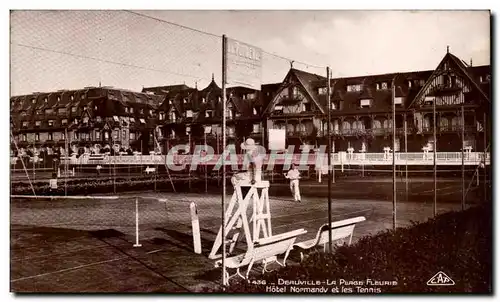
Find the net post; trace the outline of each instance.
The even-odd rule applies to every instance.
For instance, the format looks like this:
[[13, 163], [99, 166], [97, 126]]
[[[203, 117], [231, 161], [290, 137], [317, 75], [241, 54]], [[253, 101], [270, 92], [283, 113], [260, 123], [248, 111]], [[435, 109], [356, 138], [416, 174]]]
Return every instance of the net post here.
[[136, 231], [136, 243], [132, 246], [136, 247], [140, 247], [142, 246], [139, 242], [139, 215], [138, 198], [136, 198], [135, 201], [135, 213]]

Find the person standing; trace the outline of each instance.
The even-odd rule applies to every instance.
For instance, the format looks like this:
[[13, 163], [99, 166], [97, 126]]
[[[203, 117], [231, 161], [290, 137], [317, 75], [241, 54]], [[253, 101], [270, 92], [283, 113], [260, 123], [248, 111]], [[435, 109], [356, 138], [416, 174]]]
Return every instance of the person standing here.
[[290, 189], [295, 201], [300, 202], [301, 202], [301, 198], [300, 194], [299, 185], [300, 173], [298, 169], [295, 164], [292, 163], [291, 168], [288, 172], [284, 174], [286, 179], [290, 179]]

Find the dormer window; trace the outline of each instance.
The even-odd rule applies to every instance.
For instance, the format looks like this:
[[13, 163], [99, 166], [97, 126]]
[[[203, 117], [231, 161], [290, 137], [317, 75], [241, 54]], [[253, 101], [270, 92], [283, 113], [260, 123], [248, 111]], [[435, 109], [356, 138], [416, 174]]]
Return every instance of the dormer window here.
[[78, 107], [75, 106], [71, 107], [71, 111], [72, 113], [76, 113], [77, 109], [77, 108]]
[[187, 126], [186, 129], [186, 135], [189, 135], [191, 131], [191, 127], [189, 126]]
[[66, 108], [59, 108], [58, 111], [59, 114], [63, 114], [66, 113]]
[[81, 99], [84, 100], [85, 98], [85, 94], [81, 94]]
[[46, 96], [44, 99], [44, 103], [47, 103], [48, 102], [48, 98]]
[[74, 96], [72, 94], [70, 97], [71, 102], [72, 101], [74, 100]]
[[131, 107], [130, 106], [129, 111], [130, 113], [134, 113], [134, 109]]
[[145, 119], [141, 118], [140, 117], [140, 122], [141, 124], [145, 124]]
[[283, 106], [281, 105], [276, 105], [274, 109], [275, 112], [283, 112]]
[[206, 98], [204, 96], [202, 99], [202, 103], [206, 103]]
[[60, 101], [60, 97], [58, 95], [57, 100], [58, 103]]
[[87, 106], [83, 106], [83, 111], [86, 111], [88, 107]]
[[412, 88], [412, 81], [410, 80], [408, 80], [408, 87], [411, 88]]
[[47, 108], [49, 109], [45, 109], [45, 114], [52, 114], [53, 112], [51, 108]]
[[154, 115], [154, 113], [152, 109], [149, 110], [149, 115], [152, 116]]
[[48, 120], [48, 125], [49, 127], [53, 127], [54, 125], [54, 120]]
[[326, 95], [327, 93], [327, 87], [321, 87], [319, 88], [318, 89], [318, 94], [321, 95]]
[[176, 114], [175, 112], [171, 112], [170, 115], [170, 121], [172, 122], [176, 122]]
[[29, 127], [28, 126], [28, 122], [27, 121], [23, 121], [22, 123], [22, 127], [25, 128]]
[[186, 113], [186, 117], [188, 118], [192, 118], [193, 117], [193, 113], [192, 110], [187, 110]]
[[336, 110], [337, 108], [336, 104], [333, 102], [331, 102], [330, 105], [330, 110]]
[[142, 114], [140, 115], [144, 114], [144, 110], [142, 108], [139, 110], [139, 114]]
[[256, 108], [253, 108], [253, 115], [258, 115]]
[[165, 118], [165, 112], [161, 112], [163, 111], [159, 112], [159, 120], [164, 120]]
[[168, 102], [169, 105], [172, 105], [172, 100], [171, 98]]
[[205, 111], [205, 117], [207, 118], [211, 118], [213, 117], [213, 113], [212, 110], [209, 110]]
[[372, 99], [361, 99], [360, 102], [360, 107], [363, 108], [371, 107]]
[[62, 119], [61, 122], [62, 125], [67, 125], [68, 121], [67, 119]]
[[40, 110], [36, 110], [35, 113], [37, 115], [41, 115], [42, 113], [42, 111]]
[[41, 125], [41, 121], [35, 121], [35, 125], [36, 127], [40, 127]]
[[33, 105], [34, 103], [35, 105], [36, 100], [37, 99], [33, 98], [31, 100]]
[[116, 116], [113, 116], [113, 119], [115, 122], [119, 122], [119, 120], [118, 116], [114, 115]]
[[88, 117], [84, 117], [83, 119], [83, 123], [88, 123], [89, 122], [89, 118]]
[[129, 108], [127, 107], [125, 107], [125, 113], [129, 113]]
[[403, 98], [401, 97], [395, 97], [394, 99], [394, 103], [397, 105], [402, 105], [403, 101]]
[[356, 92], [361, 91], [361, 84], [354, 84], [350, 85], [347, 85], [347, 92]]
[[130, 117], [129, 120], [131, 123], [135, 123], [135, 118], [134, 117]]
[[186, 98], [184, 98], [183, 101], [184, 104], [187, 104], [188, 103], [188, 99]]

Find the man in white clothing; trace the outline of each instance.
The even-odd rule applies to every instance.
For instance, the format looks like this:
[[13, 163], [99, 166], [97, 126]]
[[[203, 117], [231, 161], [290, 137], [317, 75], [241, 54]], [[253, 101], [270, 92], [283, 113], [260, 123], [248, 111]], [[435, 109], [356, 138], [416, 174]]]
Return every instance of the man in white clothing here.
[[285, 174], [285, 178], [290, 179], [290, 189], [295, 201], [300, 202], [301, 202], [301, 198], [300, 194], [299, 185], [300, 173], [295, 164], [292, 164], [291, 169]]

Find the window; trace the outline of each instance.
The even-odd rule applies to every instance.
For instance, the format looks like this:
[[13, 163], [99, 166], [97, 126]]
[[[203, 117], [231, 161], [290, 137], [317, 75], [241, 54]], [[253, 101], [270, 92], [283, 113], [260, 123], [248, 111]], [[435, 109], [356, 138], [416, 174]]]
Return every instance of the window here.
[[192, 118], [193, 117], [193, 113], [192, 110], [187, 110], [186, 113], [186, 117], [188, 118]]
[[130, 117], [130, 119], [129, 119], [131, 123], [135, 123], [135, 118], [134, 117]]
[[88, 117], [84, 117], [83, 119], [83, 123], [88, 123], [89, 122], [89, 118]]
[[176, 122], [176, 113], [172, 111], [173, 112], [170, 112], [169, 118], [171, 122]]
[[235, 131], [234, 127], [229, 127], [227, 128], [228, 132], [227, 130], [229, 136], [233, 136]]
[[160, 112], [159, 115], [159, 120], [164, 120], [165, 118], [165, 112]]
[[59, 114], [63, 114], [66, 113], [66, 108], [59, 108], [58, 111]]
[[70, 97], [71, 102], [72, 101], [74, 100], [74, 96], [72, 94]]
[[433, 96], [426, 96], [424, 100], [424, 104], [427, 105], [432, 105], [435, 100], [435, 97]]
[[122, 139], [126, 138], [126, 131], [124, 128], [122, 131]]
[[347, 90], [348, 92], [352, 92], [361, 91], [361, 84], [352, 84], [347, 86]]
[[145, 124], [145, 119], [141, 118], [140, 119], [140, 123]]
[[25, 134], [22, 135], [22, 140], [23, 142], [27, 141], [27, 135]]
[[127, 107], [125, 107], [125, 113], [129, 113], [129, 108]]
[[65, 133], [61, 133], [61, 140], [65, 140], [66, 138], [65, 137]]
[[169, 105], [172, 105], [172, 101], [173, 102], [171, 98], [168, 102]]
[[251, 93], [247, 94], [247, 99], [251, 99], [255, 98], [255, 93]]
[[376, 90], [380, 90], [380, 84], [378, 83], [376, 83]]
[[28, 127], [28, 122], [27, 121], [23, 121], [22, 123], [22, 127], [24, 128]]
[[336, 110], [337, 108], [336, 104], [334, 103], [336, 102], [331, 102], [330, 105], [330, 110]]
[[134, 109], [131, 107], [130, 109], [129, 107], [129, 112], [132, 113], [134, 113]]
[[74, 124], [78, 124], [78, 118], [75, 118], [74, 120]]
[[48, 136], [48, 140], [53, 140], [53, 133], [50, 133], [49, 131]]
[[149, 115], [152, 116], [154, 115], [154, 113], [152, 109], [149, 110]]
[[97, 122], [101, 122], [102, 120], [103, 119], [99, 116], [96, 116], [96, 120]]
[[75, 106], [71, 107], [71, 111], [72, 113], [76, 113], [77, 109], [77, 108], [78, 107]]
[[40, 127], [41, 125], [41, 121], [35, 121], [35, 125], [36, 127]]
[[89, 108], [87, 106], [83, 106], [83, 111], [85, 111]]
[[117, 130], [116, 129], [113, 133], [113, 138], [116, 140], [118, 140], [119, 136], [119, 131]]
[[364, 108], [365, 107], [370, 107], [371, 105], [371, 101], [373, 100], [369, 99], [361, 99], [360, 102], [360, 107]]
[[68, 121], [67, 119], [62, 119], [61, 122], [62, 125], [67, 125]]
[[54, 120], [48, 120], [48, 125], [49, 127], [53, 127], [54, 125]]
[[31, 99], [32, 104], [35, 104], [36, 103], [36, 99], [34, 98]]
[[373, 120], [372, 128], [374, 129], [378, 129], [382, 128], [382, 125], [380, 121], [378, 120]]
[[104, 134], [105, 141], [106, 140], [110, 139], [109, 138], [109, 132], [105, 131]]
[[101, 134], [97, 129], [95, 132], [95, 136], [96, 140], [99, 140], [101, 136]]
[[78, 133], [76, 132], [74, 132], [74, 139], [77, 140], [78, 140]]
[[42, 111], [40, 110], [36, 110], [35, 113], [37, 115], [41, 115], [42, 113]]
[[226, 110], [226, 115], [228, 119], [232, 119], [233, 117], [233, 111], [229, 109]]
[[258, 113], [256, 108], [253, 108], [253, 115], [258, 115]]
[[402, 105], [403, 101], [403, 98], [401, 97], [395, 97], [394, 99], [394, 103], [397, 105]]
[[129, 134], [129, 140], [135, 140], [136, 138], [136, 137], [135, 133], [131, 132]]
[[323, 95], [327, 94], [327, 87], [321, 87], [319, 88], [318, 89], [318, 93], [319, 95]]
[[50, 108], [46, 108], [48, 109], [45, 109], [45, 114], [52, 114], [53, 112], [54, 111]]
[[81, 94], [81, 98], [82, 100], [85, 99], [85, 94]]
[[144, 114], [144, 109], [141, 108], [139, 111], [139, 114], [142, 114], [140, 115]]
[[187, 98], [184, 98], [183, 101], [184, 104], [187, 104], [188, 100]]
[[208, 118], [212, 118], [212, 112], [213, 114], [212, 110], [207, 110], [205, 113], [205, 117]]
[[388, 83], [386, 82], [382, 82], [381, 85], [381, 89], [388, 89]]
[[172, 130], [172, 138], [175, 138], [176, 134], [174, 130]]
[[253, 124], [253, 133], [259, 133], [260, 131], [260, 124]]
[[44, 103], [47, 103], [48, 102], [48, 98], [46, 96], [44, 99]]
[[206, 100], [204, 96], [202, 99], [202, 103], [206, 103]]
[[189, 126], [187, 126], [185, 130], [186, 130], [186, 135], [190, 134], [191, 130], [191, 127]]
[[113, 116], [113, 119], [115, 122], [119, 122], [119, 120], [118, 116], [114, 115], [116, 116]]
[[408, 87], [411, 88], [412, 88], [412, 81], [410, 80], [408, 80]]
[[40, 140], [40, 136], [37, 132], [35, 135], [35, 141], [39, 141]]

